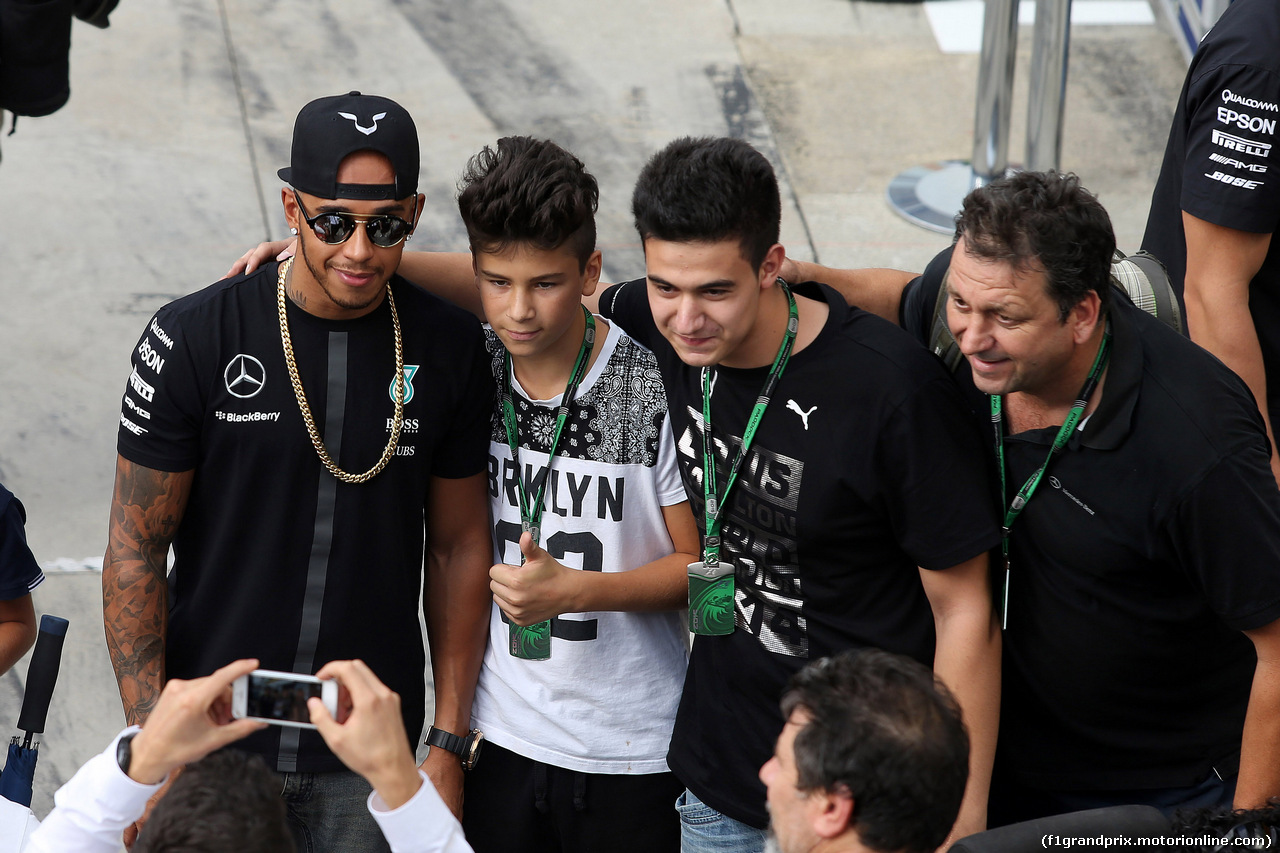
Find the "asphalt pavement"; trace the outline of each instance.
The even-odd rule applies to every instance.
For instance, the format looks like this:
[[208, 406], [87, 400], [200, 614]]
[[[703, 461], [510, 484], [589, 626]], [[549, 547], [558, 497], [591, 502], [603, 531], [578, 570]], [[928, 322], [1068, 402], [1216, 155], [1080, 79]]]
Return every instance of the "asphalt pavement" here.
[[[421, 187], [428, 201], [413, 247], [458, 251], [467, 246], [452, 194], [466, 157], [504, 134], [531, 134], [554, 139], [577, 153], [601, 181], [600, 242], [611, 281], [643, 273], [643, 257], [629, 217], [630, 187], [647, 157], [675, 136], [731, 134], [750, 140], [775, 162], [785, 190], [783, 241], [792, 255], [838, 266], [888, 266], [917, 271], [950, 240], [895, 216], [884, 200], [889, 182], [904, 169], [968, 157], [972, 149], [978, 54], [947, 42], [982, 12], [973, 0], [885, 3], [860, 0], [466, 0], [121, 0], [106, 31], [78, 23], [73, 30], [71, 100], [52, 117], [19, 119], [15, 133], [0, 138], [0, 468], [0, 479], [26, 503], [30, 544], [49, 577], [34, 595], [37, 609], [72, 621], [38, 772], [34, 809], [40, 817], [52, 807], [52, 792], [124, 725], [103, 638], [99, 593], [120, 401], [133, 345], [156, 307], [216, 280], [245, 248], [286, 233], [276, 170], [287, 162], [293, 118], [307, 100], [352, 89], [394, 97], [415, 116], [423, 146]], [[1072, 26], [1062, 168], [1079, 173], [1112, 213], [1122, 249], [1136, 250], [1186, 61], [1161, 15], [1126, 23], [1136, 4], [1075, 0], [1075, 14], [1125, 6], [1124, 14]], [[1010, 159], [1022, 157], [1031, 27], [1022, 26], [1018, 46]], [[27, 661], [0, 678], [0, 730], [16, 721]], [[928, 6], [954, 13], [941, 25]]]

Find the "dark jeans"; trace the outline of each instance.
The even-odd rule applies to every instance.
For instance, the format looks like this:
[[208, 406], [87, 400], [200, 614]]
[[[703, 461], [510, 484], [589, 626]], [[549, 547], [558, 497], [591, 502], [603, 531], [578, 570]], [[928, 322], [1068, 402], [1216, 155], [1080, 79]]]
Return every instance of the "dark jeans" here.
[[677, 853], [679, 849], [679, 823], [672, 803], [683, 787], [671, 773], [633, 775], [582, 773], [531, 760], [488, 741], [476, 768], [466, 774], [463, 826], [468, 841], [477, 853]]
[[298, 853], [390, 853], [390, 849], [367, 807], [367, 799], [372, 790], [368, 782], [353, 772], [343, 771], [326, 773], [294, 773], [278, 774], [282, 781], [282, 797], [286, 803], [288, 819]]

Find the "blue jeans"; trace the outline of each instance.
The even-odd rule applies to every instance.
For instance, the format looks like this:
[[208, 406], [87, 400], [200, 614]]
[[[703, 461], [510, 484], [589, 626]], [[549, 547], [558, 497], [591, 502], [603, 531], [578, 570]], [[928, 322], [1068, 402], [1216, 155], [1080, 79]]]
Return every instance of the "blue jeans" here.
[[726, 816], [703, 803], [688, 789], [676, 800], [675, 807], [680, 817], [681, 841], [681, 853], [764, 853], [766, 832]]
[[367, 781], [352, 771], [322, 773], [279, 773], [282, 783], [281, 795], [286, 805], [288, 820], [298, 853], [389, 853], [390, 849], [367, 807], [367, 799], [372, 789]]

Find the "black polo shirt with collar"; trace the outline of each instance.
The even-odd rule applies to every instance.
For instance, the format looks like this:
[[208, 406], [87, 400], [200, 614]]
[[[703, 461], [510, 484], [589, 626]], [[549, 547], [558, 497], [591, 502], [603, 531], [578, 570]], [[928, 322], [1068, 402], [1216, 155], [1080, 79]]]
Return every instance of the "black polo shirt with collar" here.
[[[1238, 748], [1256, 660], [1251, 642], [1241, 633], [1280, 619], [1280, 494], [1269, 470], [1269, 447], [1257, 409], [1243, 382], [1215, 358], [1119, 297], [1112, 307], [1113, 347], [1099, 406], [1052, 465], [1010, 534], [1011, 574], [998, 766], [1016, 782], [1054, 790], [1110, 790], [1182, 786], [1200, 781]], [[1009, 495], [1043, 463], [1058, 429], [1054, 427], [1005, 437]], [[919, 339], [925, 339], [946, 261], [942, 256], [904, 292], [903, 323]], [[963, 388], [978, 398], [966, 365], [955, 376]]]

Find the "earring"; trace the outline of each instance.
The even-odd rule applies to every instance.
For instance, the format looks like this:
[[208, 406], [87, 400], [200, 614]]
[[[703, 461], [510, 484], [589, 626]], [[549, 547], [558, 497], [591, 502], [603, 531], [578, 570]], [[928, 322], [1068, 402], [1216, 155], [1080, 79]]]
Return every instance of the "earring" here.
[[298, 233], [298, 229], [296, 228], [291, 228], [290, 230], [292, 234], [296, 236]]
[[404, 242], [407, 242], [406, 243], [410, 241], [413, 235], [409, 234], [405, 236]]

